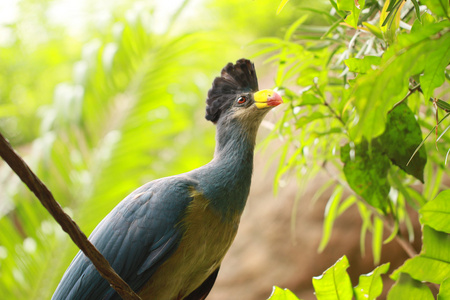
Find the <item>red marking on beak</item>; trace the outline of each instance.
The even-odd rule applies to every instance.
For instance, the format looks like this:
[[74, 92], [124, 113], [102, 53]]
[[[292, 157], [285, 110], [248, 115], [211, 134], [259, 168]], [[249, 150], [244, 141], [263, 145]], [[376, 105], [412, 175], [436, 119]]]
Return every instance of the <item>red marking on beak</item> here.
[[267, 101], [267, 105], [270, 106], [277, 106], [283, 103], [282, 97], [279, 94], [275, 92], [273, 92], [273, 95], [269, 97], [268, 97]]

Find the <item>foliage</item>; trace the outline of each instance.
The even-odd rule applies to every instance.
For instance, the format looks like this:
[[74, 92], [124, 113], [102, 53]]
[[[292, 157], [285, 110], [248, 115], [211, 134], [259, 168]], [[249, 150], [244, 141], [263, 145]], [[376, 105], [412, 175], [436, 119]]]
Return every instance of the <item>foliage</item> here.
[[[186, 171], [205, 163], [213, 151], [212, 131], [204, 126], [201, 106], [211, 78], [226, 62], [249, 53], [240, 46], [257, 36], [270, 36], [253, 42], [256, 57], [277, 65], [274, 82], [283, 93], [288, 107], [269, 140], [282, 138], [281, 161], [275, 178], [276, 184], [292, 171], [301, 176], [300, 186], [323, 170], [331, 176], [315, 196], [332, 189], [324, 215], [323, 237], [318, 250], [324, 250], [331, 236], [335, 220], [351, 207], [356, 207], [361, 217], [361, 253], [370, 232], [375, 263], [379, 263], [383, 244], [398, 239], [410, 252], [414, 221], [407, 209], [419, 211], [423, 232], [422, 252], [407, 261], [391, 275], [396, 282], [389, 292], [388, 299], [409, 299], [410, 295], [432, 298], [429, 286], [440, 287], [438, 299], [447, 299], [450, 293], [448, 245], [448, 191], [443, 179], [449, 175], [447, 164], [450, 148], [448, 116], [450, 111], [449, 94], [450, 27], [448, 2], [440, 0], [409, 1], [339, 0], [298, 7], [298, 2], [290, 1], [245, 4], [241, 1], [221, 1], [206, 5], [207, 12], [198, 7], [191, 17], [183, 15], [189, 5], [186, 0], [161, 23], [158, 8], [127, 0], [110, 10], [106, 18], [93, 18], [82, 38], [67, 33], [67, 28], [46, 20], [53, 1], [22, 0], [20, 19], [0, 27], [0, 128], [48, 186], [56, 198], [88, 234], [111, 208], [135, 187], [152, 179]], [[6, 299], [47, 299], [77, 250], [6, 166], [0, 164], [0, 229], [0, 294]], [[354, 288], [347, 274], [348, 262], [344, 256], [320, 277], [313, 278], [317, 297], [375, 299], [382, 291], [381, 275], [387, 272], [388, 264], [382, 264], [369, 274], [362, 275]], [[271, 299], [297, 299], [291, 291], [275, 288]], [[435, 141], [426, 138], [435, 134]]]
[[[421, 210], [421, 222], [423, 226], [423, 247], [420, 254], [408, 260], [399, 268], [393, 272], [390, 277], [397, 281], [389, 291], [387, 299], [434, 299], [432, 292], [426, 283], [432, 283], [440, 285], [438, 299], [444, 299], [449, 295], [448, 284], [450, 272], [450, 227], [447, 220], [439, 217], [448, 213], [447, 207], [450, 200], [449, 190], [441, 192], [434, 200], [428, 202]], [[318, 300], [333, 299], [375, 299], [381, 295], [383, 288], [382, 275], [387, 273], [389, 269], [389, 263], [378, 266], [372, 272], [360, 276], [358, 285], [352, 288], [350, 278], [346, 270], [349, 266], [348, 257], [344, 256], [321, 275], [313, 278], [313, 284], [316, 296]], [[298, 299], [292, 292], [275, 287], [269, 300]], [[435, 230], [429, 226], [430, 222], [438, 226], [442, 231]], [[424, 218], [425, 214], [429, 218]]]
[[295, 296], [296, 295], [289, 290], [287, 289], [282, 289], [276, 286], [274, 286], [271, 294], [268, 300], [298, 300], [299, 298]]
[[[213, 78], [226, 62], [249, 56], [242, 48], [242, 40], [253, 39], [259, 27], [242, 28], [242, 20], [205, 12], [200, 8], [189, 7], [189, 1], [179, 1], [176, 5], [171, 3], [171, 11], [159, 3], [136, 1], [81, 1], [90, 11], [85, 18], [76, 18], [75, 28], [65, 24], [75, 21], [69, 10], [69, 18], [60, 24], [50, 17], [54, 9], [61, 15], [61, 1], [45, 1], [23, 0], [15, 7], [17, 18], [5, 23], [0, 19], [0, 37], [6, 32], [9, 39], [0, 38], [0, 129], [48, 187], [59, 202], [87, 235], [116, 204], [134, 189], [152, 179], [188, 171], [206, 163], [211, 157], [214, 150], [213, 126], [205, 126], [204, 113], [204, 98]], [[0, 295], [5, 299], [49, 299], [62, 275], [78, 249], [5, 165], [0, 163]], [[264, 3], [257, 6], [250, 2], [233, 13], [264, 21], [272, 11], [266, 8], [277, 4]], [[230, 3], [215, 3], [226, 11], [231, 11]], [[212, 19], [208, 26], [200, 22], [205, 15]], [[274, 34], [273, 27], [267, 26], [263, 34]]]
[[[381, 265], [376, 268], [371, 272], [360, 276], [358, 286], [352, 287], [349, 275], [346, 270], [350, 266], [346, 256], [343, 256], [331, 267], [325, 271], [322, 275], [313, 278], [313, 284], [316, 296], [318, 300], [351, 299], [354, 297], [358, 300], [367, 299], [371, 300], [375, 299], [382, 293], [382, 284], [381, 275], [387, 273], [389, 269], [389, 263]], [[283, 290], [275, 286], [272, 294], [268, 300], [299, 299], [288, 290]]]
[[[382, 6], [376, 1], [330, 0], [331, 10], [313, 11], [308, 17], [304, 15], [287, 30], [284, 38], [262, 38], [257, 42], [267, 45], [267, 51], [259, 53], [278, 65], [276, 84], [285, 94], [289, 106], [271, 138], [283, 137], [285, 144], [277, 178], [281, 179], [288, 170], [295, 170], [302, 177], [318, 173], [323, 167], [332, 177], [326, 187], [334, 186], [324, 214], [324, 231], [319, 250], [324, 250], [330, 237], [334, 221], [348, 208], [357, 205], [362, 220], [361, 235], [361, 249], [363, 254], [367, 230], [372, 232], [372, 250], [375, 264], [379, 262], [383, 243], [399, 239], [409, 254], [413, 249], [404, 238], [400, 228], [406, 225], [410, 242], [414, 239], [411, 219], [408, 206], [420, 212], [423, 229], [423, 246], [420, 254], [409, 259], [390, 276], [397, 282], [390, 291], [387, 299], [405, 299], [434, 297], [425, 282], [441, 285], [441, 295], [448, 295], [449, 257], [448, 189], [442, 180], [442, 175], [448, 176], [447, 157], [450, 150], [450, 139], [448, 135], [448, 99], [438, 99], [449, 95], [450, 29], [448, 1], [414, 1], [386, 0]], [[322, 275], [313, 279], [317, 299], [373, 299], [381, 295], [382, 285], [379, 275], [387, 272], [388, 266], [383, 264], [371, 273], [373, 290], [361, 276], [359, 285], [353, 291], [346, 270], [349, 261], [344, 257]], [[316, 28], [304, 24], [308, 18], [324, 18], [330, 25]], [[432, 132], [436, 133], [436, 149], [424, 141]], [[447, 126], [438, 137], [441, 123]], [[387, 238], [383, 238], [385, 227], [390, 231]], [[439, 111], [447, 113], [439, 119]], [[429, 132], [424, 140], [421, 132]], [[444, 155], [438, 148], [447, 149]]]
[[[83, 230], [90, 232], [104, 216], [98, 211], [107, 212], [128, 192], [139, 184], [162, 174], [160, 163], [172, 164], [174, 172], [181, 172], [205, 162], [203, 154], [206, 148], [190, 144], [191, 138], [185, 129], [191, 127], [201, 127], [190, 116], [196, 108], [191, 104], [194, 97], [200, 98], [198, 87], [192, 81], [177, 85], [178, 91], [166, 92], [174, 83], [182, 82], [183, 74], [195, 74], [195, 64], [210, 63], [206, 60], [196, 61], [188, 55], [193, 51], [208, 51], [207, 47], [199, 48], [199, 43], [204, 37], [194, 34], [189, 34], [166, 39], [147, 31], [144, 21], [145, 13], [130, 10], [129, 20], [117, 20], [111, 24], [114, 36], [91, 40], [83, 46], [83, 57], [74, 64], [74, 76], [72, 81], [58, 84], [55, 89], [54, 102], [41, 110], [45, 117], [40, 127], [40, 135], [33, 143], [40, 150], [31, 152], [37, 162], [34, 167], [45, 182], [50, 182], [49, 187], [63, 206], [69, 207]], [[2, 235], [0, 243], [8, 256], [13, 256], [15, 260], [3, 260], [1, 271], [15, 276], [5, 278], [12, 281], [1, 285], [1, 294], [15, 299], [38, 298], [48, 298], [51, 291], [64, 270], [64, 266], [76, 250], [58, 231], [56, 225], [42, 209], [34, 210], [35, 202], [17, 182], [16, 188], [22, 190], [11, 193], [14, 210], [0, 220], [0, 227], [9, 229], [8, 234]], [[196, 138], [200, 141], [209, 136], [207, 131], [198, 130]], [[179, 140], [170, 153], [166, 150], [171, 139]], [[39, 279], [50, 278], [44, 286], [39, 280], [33, 280], [27, 276], [35, 276]], [[184, 158], [188, 148], [192, 151], [190, 161]], [[174, 68], [186, 60], [191, 62], [183, 67]], [[173, 96], [186, 92], [183, 100]], [[197, 84], [206, 86], [207, 82], [200, 79]], [[16, 261], [21, 261], [23, 265], [17, 268]], [[16, 227], [22, 228], [22, 232], [17, 232]], [[55, 269], [49, 268], [50, 263]]]

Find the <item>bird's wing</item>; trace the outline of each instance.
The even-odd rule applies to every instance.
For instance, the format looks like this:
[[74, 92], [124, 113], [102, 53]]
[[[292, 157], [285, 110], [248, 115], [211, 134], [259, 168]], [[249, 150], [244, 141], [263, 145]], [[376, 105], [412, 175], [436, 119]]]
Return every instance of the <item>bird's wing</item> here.
[[[91, 241], [110, 263], [115, 271], [129, 284], [134, 291], [139, 291], [143, 285], [147, 282], [158, 267], [176, 250], [183, 233], [177, 225], [182, 217], [185, 209], [191, 200], [190, 191], [195, 184], [185, 179], [174, 177], [152, 182], [138, 189], [126, 198], [98, 225], [89, 238]], [[105, 280], [101, 277], [88, 258], [80, 251], [73, 260], [63, 277], [52, 299], [103, 299], [118, 296]]]
[[182, 300], [205, 300], [211, 290], [216, 280], [219, 271], [220, 265], [200, 286], [186, 297]]

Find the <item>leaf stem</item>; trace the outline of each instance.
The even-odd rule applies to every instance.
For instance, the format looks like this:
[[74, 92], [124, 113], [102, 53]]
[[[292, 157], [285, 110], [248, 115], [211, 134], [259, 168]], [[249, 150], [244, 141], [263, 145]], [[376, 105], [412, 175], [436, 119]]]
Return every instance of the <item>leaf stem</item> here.
[[396, 108], [396, 107], [402, 103], [412, 94], [416, 91], [421, 89], [420, 84], [417, 84], [417, 85], [409, 89], [408, 93], [407, 94], [403, 99], [396, 103], [393, 107], [389, 112]]
[[320, 90], [316, 82], [314, 82], [314, 86], [316, 91], [320, 96], [322, 99], [324, 107], [325, 105], [334, 116], [337, 119], [341, 122], [345, 129], [346, 125], [345, 122], [343, 120], [340, 115], [339, 116], [336, 112], [330, 105], [327, 101], [325, 97], [321, 91]]

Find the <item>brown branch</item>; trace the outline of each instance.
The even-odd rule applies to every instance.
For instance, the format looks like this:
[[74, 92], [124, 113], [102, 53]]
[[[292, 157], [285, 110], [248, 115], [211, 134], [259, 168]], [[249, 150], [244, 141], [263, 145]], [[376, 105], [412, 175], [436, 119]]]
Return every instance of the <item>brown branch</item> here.
[[36, 196], [42, 204], [59, 224], [65, 232], [67, 232], [73, 241], [91, 261], [102, 277], [106, 279], [114, 290], [124, 299], [131, 300], [137, 300], [141, 299], [128, 285], [112, 268], [107, 260], [87, 238], [85, 234], [80, 229], [76, 223], [65, 213], [59, 204], [54, 198], [52, 194], [44, 184], [32, 171], [25, 162], [13, 149], [7, 140], [6, 140], [0, 132], [0, 155], [11, 168]]

